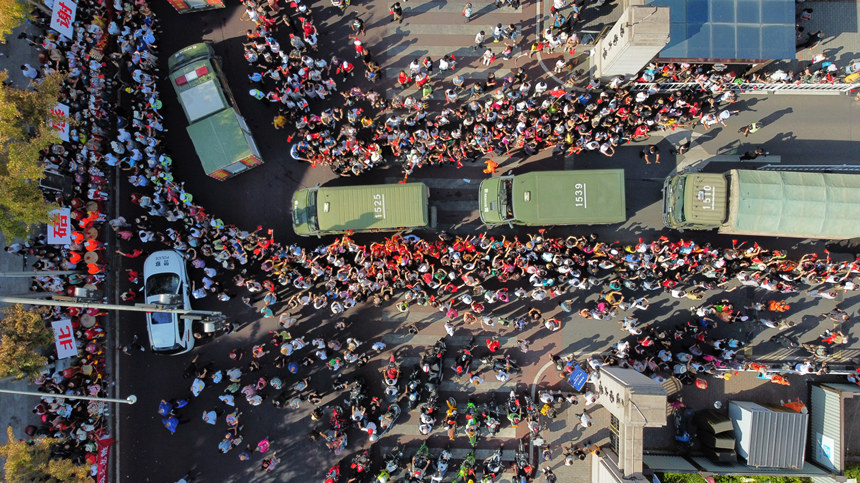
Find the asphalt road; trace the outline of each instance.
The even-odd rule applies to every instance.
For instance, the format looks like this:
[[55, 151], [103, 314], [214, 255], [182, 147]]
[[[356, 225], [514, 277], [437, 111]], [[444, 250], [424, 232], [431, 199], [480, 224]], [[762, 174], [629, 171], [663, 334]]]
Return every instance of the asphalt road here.
[[[122, 394], [137, 394], [138, 404], [120, 408], [119, 470], [121, 480], [171, 482], [195, 466], [202, 474], [201, 481], [321, 481], [323, 472], [336, 460], [322, 446], [303, 437], [311, 429], [307, 404], [297, 411], [275, 409], [267, 400], [258, 408], [244, 408], [245, 441], [254, 444], [268, 434], [283, 463], [277, 471], [263, 476], [259, 471], [260, 457], [241, 463], [234, 452], [223, 456], [217, 449], [224, 425], [208, 426], [200, 420], [201, 411], [221, 407], [216, 389], [208, 388], [186, 410], [189, 420], [172, 436], [162, 427], [155, 411], [160, 398], [187, 397], [191, 381], [181, 376], [191, 356], [157, 357], [149, 353], [121, 356], [117, 378]], [[289, 158], [285, 133], [271, 128], [272, 111], [247, 95], [247, 69], [240, 46], [247, 23], [240, 22], [238, 8], [179, 16], [164, 1], [153, 6], [165, 26], [161, 41], [162, 63], [174, 51], [205, 38], [214, 41], [241, 110], [251, 126], [266, 164], [224, 183], [205, 177], [185, 131], [185, 120], [167, 82], [161, 82], [169, 147], [173, 154], [175, 175], [207, 210], [229, 223], [252, 229], [258, 225], [272, 228], [277, 241], [314, 246], [318, 239], [297, 240], [290, 227], [289, 200], [295, 189], [333, 180], [333, 175], [324, 168], [312, 169]], [[709, 154], [759, 145], [791, 164], [859, 164], [856, 146], [860, 136], [858, 104], [842, 96], [743, 96], [736, 106], [743, 111], [724, 128], [698, 129], [691, 135]], [[597, 227], [551, 228], [548, 235], [557, 236], [595, 231], [607, 240], [633, 241], [669, 233], [660, 224], [660, 185], [674, 165], [663, 140], [664, 162], [659, 166], [645, 166], [638, 156], [639, 146], [624, 147], [611, 159], [594, 153], [567, 160], [542, 155], [515, 167], [513, 160], [502, 164], [503, 170], [623, 167], [626, 172], [629, 221], [619, 226]], [[414, 311], [399, 317], [391, 307], [382, 310], [358, 306], [347, 314], [351, 324], [341, 338], [354, 335], [366, 340], [387, 340], [390, 347], [402, 342], [409, 357], [439, 335], [438, 314]], [[477, 165], [457, 170], [425, 168], [410, 178], [453, 187], [434, 189], [434, 199], [456, 208], [439, 213], [445, 229], [471, 234], [483, 231], [474, 221], [476, 210], [467, 210], [469, 202], [477, 199], [477, 184], [484, 176]], [[534, 330], [525, 334], [533, 342], [521, 388], [528, 385], [543, 362], [537, 358], [547, 351], [572, 350], [582, 354], [605, 350], [620, 334], [615, 323], [568, 323], [562, 332], [550, 336]], [[276, 328], [274, 319], [258, 320], [258, 314], [235, 300], [227, 304], [197, 303], [194, 308], [222, 310], [240, 325], [240, 331], [203, 345], [193, 353], [223, 369], [231, 367], [226, 352], [235, 347], [247, 348], [268, 339], [268, 331]], [[352, 49], [345, 41], [347, 18], [334, 17], [327, 4], [316, 20], [324, 25], [323, 48], [349, 53]], [[307, 313], [295, 332], [305, 333], [307, 340], [318, 336], [329, 338], [335, 331], [328, 313]], [[387, 22], [387, 4], [351, 6], [366, 16], [371, 39], [384, 39]], [[670, 325], [686, 317], [684, 307], [669, 299], [654, 301], [649, 317]], [[814, 316], [828, 309], [829, 301], [804, 303], [797, 317], [802, 317], [805, 337], [815, 337], [821, 328]], [[145, 336], [143, 316], [125, 315], [119, 320], [119, 341], [128, 341], [134, 332]], [[389, 168], [356, 179], [334, 180], [343, 184], [385, 182], [403, 176], [397, 168]], [[819, 244], [784, 239], [756, 241], [766, 246], [807, 250], [821, 249]], [[740, 139], [736, 127], [764, 119], [767, 126], [753, 137]], [[324, 392], [332, 376], [324, 369], [311, 370], [312, 386]], [[382, 357], [378, 357], [362, 371], [378, 391], [381, 386], [377, 370]], [[729, 239], [711, 233], [688, 234], [701, 243], [729, 244]], [[399, 331], [405, 321], [418, 323], [421, 333], [413, 339]], [[743, 304], [759, 295], [739, 290], [731, 296]], [[348, 452], [367, 446], [366, 439], [356, 439], [354, 430]], [[120, 208], [128, 219], [140, 213], [125, 202]], [[512, 313], [525, 309], [512, 303], [503, 312]], [[842, 303], [848, 310], [855, 309], [856, 297]], [[487, 392], [505, 392], [505, 387], [488, 386]], [[469, 331], [461, 330], [455, 340], [460, 344]], [[263, 368], [262, 375], [275, 375], [273, 368]], [[128, 197], [128, 185], [122, 187], [123, 200]], [[508, 351], [516, 341], [505, 338]], [[768, 334], [756, 334], [756, 341], [767, 338]], [[556, 302], [547, 303], [544, 311], [550, 311]], [[288, 386], [297, 379], [285, 376]]]

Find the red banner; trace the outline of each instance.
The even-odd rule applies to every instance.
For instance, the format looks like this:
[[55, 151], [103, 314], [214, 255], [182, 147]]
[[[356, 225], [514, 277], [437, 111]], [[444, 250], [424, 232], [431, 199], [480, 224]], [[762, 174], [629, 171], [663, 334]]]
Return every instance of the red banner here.
[[97, 440], [97, 472], [96, 479], [97, 483], [107, 483], [108, 479], [108, 468], [110, 456], [110, 449], [115, 440], [109, 437], [103, 437]]

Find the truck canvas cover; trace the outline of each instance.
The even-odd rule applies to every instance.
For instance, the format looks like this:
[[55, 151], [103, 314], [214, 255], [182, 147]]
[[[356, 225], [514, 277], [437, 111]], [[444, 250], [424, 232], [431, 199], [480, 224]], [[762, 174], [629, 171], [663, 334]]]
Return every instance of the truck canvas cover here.
[[237, 114], [231, 109], [227, 109], [191, 124], [187, 128], [188, 133], [198, 154], [205, 173], [209, 175], [225, 167], [255, 154], [250, 147], [250, 142], [241, 128]]
[[860, 175], [801, 172], [734, 170], [734, 176], [730, 176], [730, 203], [736, 206], [736, 210], [729, 210], [729, 218], [720, 230], [730, 233], [829, 239], [846, 239], [860, 236]]
[[301, 225], [316, 220], [320, 233], [335, 233], [348, 231], [387, 230], [402, 228], [423, 227], [429, 225], [428, 202], [429, 189], [422, 183], [336, 187], [324, 187], [317, 190], [314, 204], [309, 190], [298, 190], [293, 198], [293, 209], [294, 227], [298, 234], [314, 234], [313, 230]]
[[626, 221], [626, 210], [624, 172], [620, 168], [606, 170], [583, 170], [532, 172], [514, 176], [512, 191], [512, 202], [515, 221], [527, 225], [602, 224], [618, 223]]

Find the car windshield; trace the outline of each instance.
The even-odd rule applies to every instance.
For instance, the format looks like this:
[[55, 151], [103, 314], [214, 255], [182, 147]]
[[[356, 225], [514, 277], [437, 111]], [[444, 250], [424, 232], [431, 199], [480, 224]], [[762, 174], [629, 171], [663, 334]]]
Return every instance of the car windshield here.
[[179, 293], [180, 283], [180, 279], [178, 275], [173, 273], [160, 273], [150, 276], [146, 281], [145, 292], [148, 296], [164, 294], [175, 294]]
[[167, 324], [172, 323], [173, 314], [161, 312], [154, 312], [150, 314], [151, 318], [152, 324], [156, 325], [161, 324]]

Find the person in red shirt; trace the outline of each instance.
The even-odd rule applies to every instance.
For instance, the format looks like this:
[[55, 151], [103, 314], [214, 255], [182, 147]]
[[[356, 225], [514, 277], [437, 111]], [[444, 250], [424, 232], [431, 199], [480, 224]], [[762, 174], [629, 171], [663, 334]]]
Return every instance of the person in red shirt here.
[[129, 253], [122, 252], [121, 250], [116, 250], [115, 252], [120, 255], [124, 257], [131, 258], [136, 258], [140, 256], [143, 252], [140, 250], [135, 248]]

